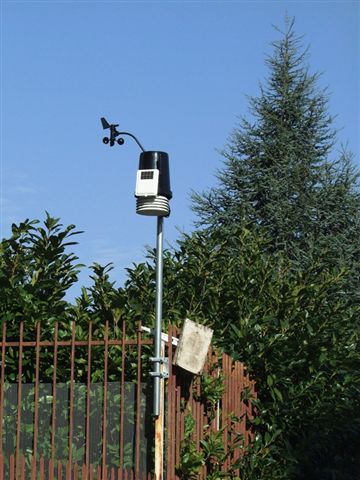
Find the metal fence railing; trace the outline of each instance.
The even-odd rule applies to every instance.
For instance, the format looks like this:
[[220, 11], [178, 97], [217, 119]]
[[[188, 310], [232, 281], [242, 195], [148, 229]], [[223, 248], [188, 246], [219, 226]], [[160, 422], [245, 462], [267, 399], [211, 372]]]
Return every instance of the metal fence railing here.
[[[2, 324], [0, 384], [0, 480], [148, 480], [154, 478], [154, 428], [152, 414], [152, 383], [150, 375], [153, 339], [139, 328], [128, 328], [126, 324], [109, 326], [108, 321], [98, 327], [90, 323], [84, 327], [73, 323], [69, 326], [55, 322], [51, 327], [38, 324], [31, 330], [21, 322], [18, 329]], [[206, 433], [205, 426], [212, 431], [223, 430], [225, 449], [231, 435], [227, 425], [230, 415], [237, 419], [233, 427], [243, 436], [243, 445], [227, 457], [225, 468], [239, 457], [253, 436], [249, 422], [255, 413], [250, 399], [256, 397], [254, 382], [248, 378], [241, 363], [233, 361], [225, 354], [219, 356], [211, 349], [203, 374], [215, 378], [223, 377], [224, 389], [216, 405], [216, 415], [210, 414], [203, 393], [202, 377], [194, 377], [172, 365], [173, 351], [173, 337], [177, 337], [177, 330], [169, 326], [165, 354], [169, 359], [169, 377], [166, 381], [165, 394], [165, 471], [167, 480], [179, 479], [176, 468], [181, 460], [181, 443], [184, 437], [184, 418], [191, 412], [196, 426], [192, 436], [198, 449]], [[207, 473], [205, 465], [199, 473], [199, 479], [205, 479]]]

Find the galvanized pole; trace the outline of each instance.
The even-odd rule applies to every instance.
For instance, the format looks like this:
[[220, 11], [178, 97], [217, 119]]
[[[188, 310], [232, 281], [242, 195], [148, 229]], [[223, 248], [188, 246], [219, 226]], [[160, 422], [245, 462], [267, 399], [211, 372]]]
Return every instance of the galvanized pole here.
[[157, 233], [156, 256], [156, 292], [155, 315], [154, 346], [155, 346], [154, 357], [154, 386], [153, 413], [155, 417], [155, 480], [163, 480], [164, 454], [164, 445], [163, 441], [164, 433], [164, 381], [162, 376], [163, 372], [163, 362], [165, 354], [165, 346], [161, 339], [162, 327], [162, 306], [163, 284], [163, 217], [159, 216], [157, 219]]
[[161, 356], [161, 342], [162, 320], [162, 306], [163, 284], [163, 217], [159, 216], [157, 219], [157, 233], [156, 256], [156, 292], [155, 315], [154, 346], [155, 346], [154, 357], [154, 387], [153, 410], [153, 415], [157, 417], [160, 412], [160, 388], [161, 374], [160, 370]]

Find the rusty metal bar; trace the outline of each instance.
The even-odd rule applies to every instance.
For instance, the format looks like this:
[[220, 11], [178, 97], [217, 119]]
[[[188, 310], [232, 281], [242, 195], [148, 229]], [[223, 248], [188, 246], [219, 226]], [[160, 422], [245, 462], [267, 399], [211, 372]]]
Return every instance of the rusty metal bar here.
[[[200, 394], [200, 378], [197, 376], [194, 380], [195, 397], [193, 399], [194, 404], [194, 408], [195, 428], [195, 441], [196, 447], [198, 451], [200, 450], [201, 430], [200, 408], [200, 404], [198, 399]], [[199, 480], [202, 480], [202, 474], [201, 469], [200, 467], [199, 474]]]
[[105, 463], [104, 469], [102, 471], [101, 480], [108, 480], [108, 469], [106, 464]]
[[10, 475], [10, 480], [14, 480], [15, 478], [16, 473], [15, 470], [15, 457], [14, 455], [10, 455], [9, 463]]
[[139, 478], [140, 464], [140, 421], [141, 409], [140, 411], [141, 403], [141, 345], [141, 335], [140, 324], [139, 326], [137, 336], [137, 377], [136, 400], [136, 421], [135, 444], [135, 476], [136, 480], [140, 479]]
[[[123, 343], [121, 340], [113, 339], [108, 339], [108, 346], [119, 346]], [[87, 347], [89, 341], [83, 341], [77, 340], [73, 343], [75, 347]], [[64, 347], [71, 347], [73, 344], [71, 340], [69, 341], [60, 340], [57, 345]], [[17, 348], [20, 346], [20, 342], [8, 341], [4, 343], [6, 347], [13, 347]], [[36, 347], [36, 341], [26, 341], [21, 343], [23, 347]], [[40, 347], [53, 347], [54, 342], [50, 341], [42, 341], [39, 343]], [[91, 343], [92, 346], [102, 346], [105, 344], [104, 340], [93, 340]], [[133, 346], [137, 345], [137, 339], [127, 339], [125, 342], [126, 345]], [[142, 339], [142, 345], [153, 345], [153, 339]]]
[[31, 480], [36, 480], [36, 458], [33, 456], [32, 455], [31, 462]]
[[222, 354], [222, 367], [224, 375], [225, 390], [222, 397], [221, 414], [221, 425], [224, 430], [223, 432], [223, 436], [224, 450], [226, 454], [227, 452], [227, 436], [226, 419], [226, 415], [228, 411], [228, 386], [229, 388], [227, 375], [228, 373], [228, 361], [227, 363], [228, 358], [226, 354]]
[[25, 480], [25, 457], [22, 455], [21, 454], [20, 461], [20, 480]]
[[175, 467], [179, 464], [180, 460], [180, 446], [181, 440], [180, 440], [183, 436], [183, 432], [181, 428], [181, 389], [180, 385], [176, 387], [176, 400], [175, 404], [176, 408], [176, 429], [177, 435], [175, 439]]
[[[236, 373], [236, 377], [235, 381], [236, 389], [235, 397], [236, 405], [235, 414], [237, 418], [237, 420], [235, 426], [235, 431], [239, 433], [241, 427], [240, 418], [241, 412], [240, 414], [241, 402], [240, 393], [241, 371], [241, 366], [240, 362], [236, 361], [235, 363]], [[240, 457], [240, 449], [236, 448], [234, 452], [234, 462], [236, 462]], [[239, 476], [240, 475], [240, 471], [238, 468], [235, 473]]]
[[[2, 454], [3, 426], [3, 419], [4, 397], [5, 370], [6, 349], [5, 345], [6, 339], [6, 323], [4, 322], [2, 326], [2, 336], [1, 359], [1, 365], [0, 388], [0, 455]], [[0, 471], [0, 475], [2, 475], [1, 470]], [[1, 480], [1, 476], [0, 479]]]
[[122, 327], [122, 331], [121, 364], [121, 371], [120, 406], [120, 430], [119, 441], [120, 445], [119, 460], [119, 480], [122, 480], [122, 475], [124, 455], [124, 407], [125, 385], [125, 370], [126, 348], [125, 340], [126, 338], [126, 324], [124, 320]]
[[33, 445], [33, 454], [35, 461], [35, 466], [36, 468], [37, 456], [38, 434], [39, 407], [39, 387], [40, 353], [40, 346], [39, 346], [41, 330], [40, 322], [37, 322], [36, 329], [36, 350], [35, 373], [35, 380], [34, 403], [34, 422]]
[[57, 480], [62, 480], [62, 464], [60, 460], [58, 460], [57, 465]]
[[16, 449], [15, 453], [16, 463], [16, 470], [15, 472], [16, 480], [18, 479], [18, 472], [20, 453], [20, 446], [21, 424], [21, 417], [22, 395], [22, 367], [23, 345], [23, 337], [24, 323], [22, 320], [20, 324], [19, 354], [18, 375], [18, 381], [17, 404], [17, 413], [16, 436]]
[[[45, 480], [45, 464], [44, 459], [42, 456], [39, 461], [39, 462], [40, 480], [44, 479]], [[36, 461], [36, 457], [34, 457], [35, 459], [35, 463]]]
[[74, 480], [78, 480], [78, 466], [76, 463], [73, 468], [74, 478]]
[[106, 472], [106, 463], [107, 433], [107, 403], [108, 373], [108, 337], [109, 331], [108, 333], [109, 324], [108, 319], [105, 323], [105, 330], [104, 339], [105, 343], [104, 358], [104, 376], [103, 399], [103, 411], [102, 418], [103, 416], [102, 435], [102, 474], [104, 479], [108, 478], [107, 477]]
[[51, 432], [51, 457], [53, 464], [52, 468], [52, 472], [53, 472], [55, 457], [55, 446], [56, 424], [56, 412], [57, 390], [57, 372], [58, 350], [58, 322], [55, 323], [54, 340], [54, 352], [53, 367], [52, 390], [52, 409]]
[[[88, 327], [88, 334], [87, 355], [88, 359], [87, 360], [87, 375], [86, 398], [86, 421], [85, 434], [86, 438], [85, 451], [85, 464], [88, 465], [90, 464], [90, 426], [91, 390], [91, 357], [92, 353], [91, 349], [92, 333], [92, 324], [93, 323], [89, 322]], [[87, 473], [85, 478], [83, 473], [83, 480], [88, 479]]]
[[52, 458], [51, 458], [48, 463], [48, 472], [49, 477], [48, 480], [54, 480], [54, 462]]
[[65, 476], [66, 480], [71, 480], [72, 473], [71, 470], [71, 464], [69, 460], [68, 460], [66, 464]]
[[[204, 407], [203, 403], [199, 401], [200, 413], [200, 429], [201, 439], [205, 438], [204, 437]], [[204, 478], [206, 478], [205, 473], [205, 464], [202, 469], [202, 473], [201, 477]]]
[[[158, 480], [164, 480], [163, 474], [164, 472], [164, 409], [164, 380], [160, 381], [158, 409], [158, 414], [156, 418], [154, 427], [155, 431], [155, 456], [154, 460], [155, 474], [155, 478]], [[160, 357], [163, 358], [165, 357], [165, 342], [161, 341], [160, 353]], [[163, 372], [164, 366], [165, 365], [161, 364], [159, 373], [162, 374]]]
[[170, 324], [168, 330], [168, 342], [167, 346], [168, 350], [168, 371], [169, 375], [168, 380], [168, 391], [167, 414], [167, 429], [168, 433], [167, 444], [167, 480], [171, 480], [174, 474], [173, 472], [174, 468], [173, 466], [174, 452], [174, 435], [175, 427], [174, 423], [175, 403], [175, 398], [173, 389], [174, 383], [174, 379], [172, 373], [172, 329]]
[[71, 480], [72, 451], [73, 435], [74, 411], [74, 382], [75, 360], [75, 323], [73, 320], [72, 325], [72, 330], [71, 353], [71, 363], [70, 394], [69, 427], [69, 435], [68, 458], [68, 462], [70, 469], [67, 473], [67, 477]]

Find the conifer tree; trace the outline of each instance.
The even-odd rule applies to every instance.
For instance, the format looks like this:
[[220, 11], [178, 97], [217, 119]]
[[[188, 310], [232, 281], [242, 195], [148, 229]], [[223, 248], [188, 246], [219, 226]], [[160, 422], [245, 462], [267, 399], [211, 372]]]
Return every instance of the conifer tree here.
[[310, 73], [307, 63], [308, 52], [294, 32], [294, 21], [286, 20], [286, 29], [280, 40], [273, 43], [274, 52], [266, 61], [270, 73], [264, 85], [260, 85], [260, 96], [250, 99], [251, 120], [244, 119], [231, 135], [228, 145], [222, 153], [225, 161], [223, 167], [218, 173], [218, 186], [200, 194], [194, 194], [194, 209], [199, 217], [198, 224], [211, 230], [221, 230], [223, 234], [231, 230], [233, 225], [265, 229], [272, 239], [271, 248], [288, 252], [294, 258], [311, 262], [314, 256], [322, 255], [332, 262], [351, 269], [354, 283], [359, 275], [360, 229], [360, 196], [357, 183], [358, 175], [353, 166], [351, 156], [346, 150], [339, 153], [337, 158], [333, 158], [337, 132], [333, 127], [333, 118], [328, 112], [328, 92], [317, 87], [319, 75]]

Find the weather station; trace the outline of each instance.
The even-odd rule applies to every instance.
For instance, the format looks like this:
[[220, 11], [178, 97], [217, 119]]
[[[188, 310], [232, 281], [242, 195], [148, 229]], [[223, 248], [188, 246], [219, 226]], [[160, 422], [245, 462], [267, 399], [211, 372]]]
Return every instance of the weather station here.
[[167, 361], [165, 357], [162, 339], [162, 308], [163, 286], [163, 225], [164, 217], [170, 216], [170, 207], [169, 202], [172, 197], [172, 193], [170, 188], [169, 157], [166, 152], [158, 151], [146, 151], [136, 136], [131, 133], [123, 131], [118, 131], [119, 124], [109, 124], [107, 120], [102, 117], [101, 122], [104, 130], [109, 130], [109, 136], [103, 137], [103, 143], [112, 147], [116, 144], [122, 146], [125, 142], [123, 136], [131, 137], [140, 148], [139, 166], [136, 175], [135, 193], [136, 203], [136, 214], [157, 217], [156, 254], [156, 286], [154, 344], [154, 357], [150, 358], [153, 363], [153, 372], [149, 373], [154, 378], [153, 405], [153, 414], [155, 418], [155, 475], [158, 480], [163, 479], [163, 457], [164, 443], [163, 439], [164, 425], [164, 380], [168, 375], [164, 367]]

